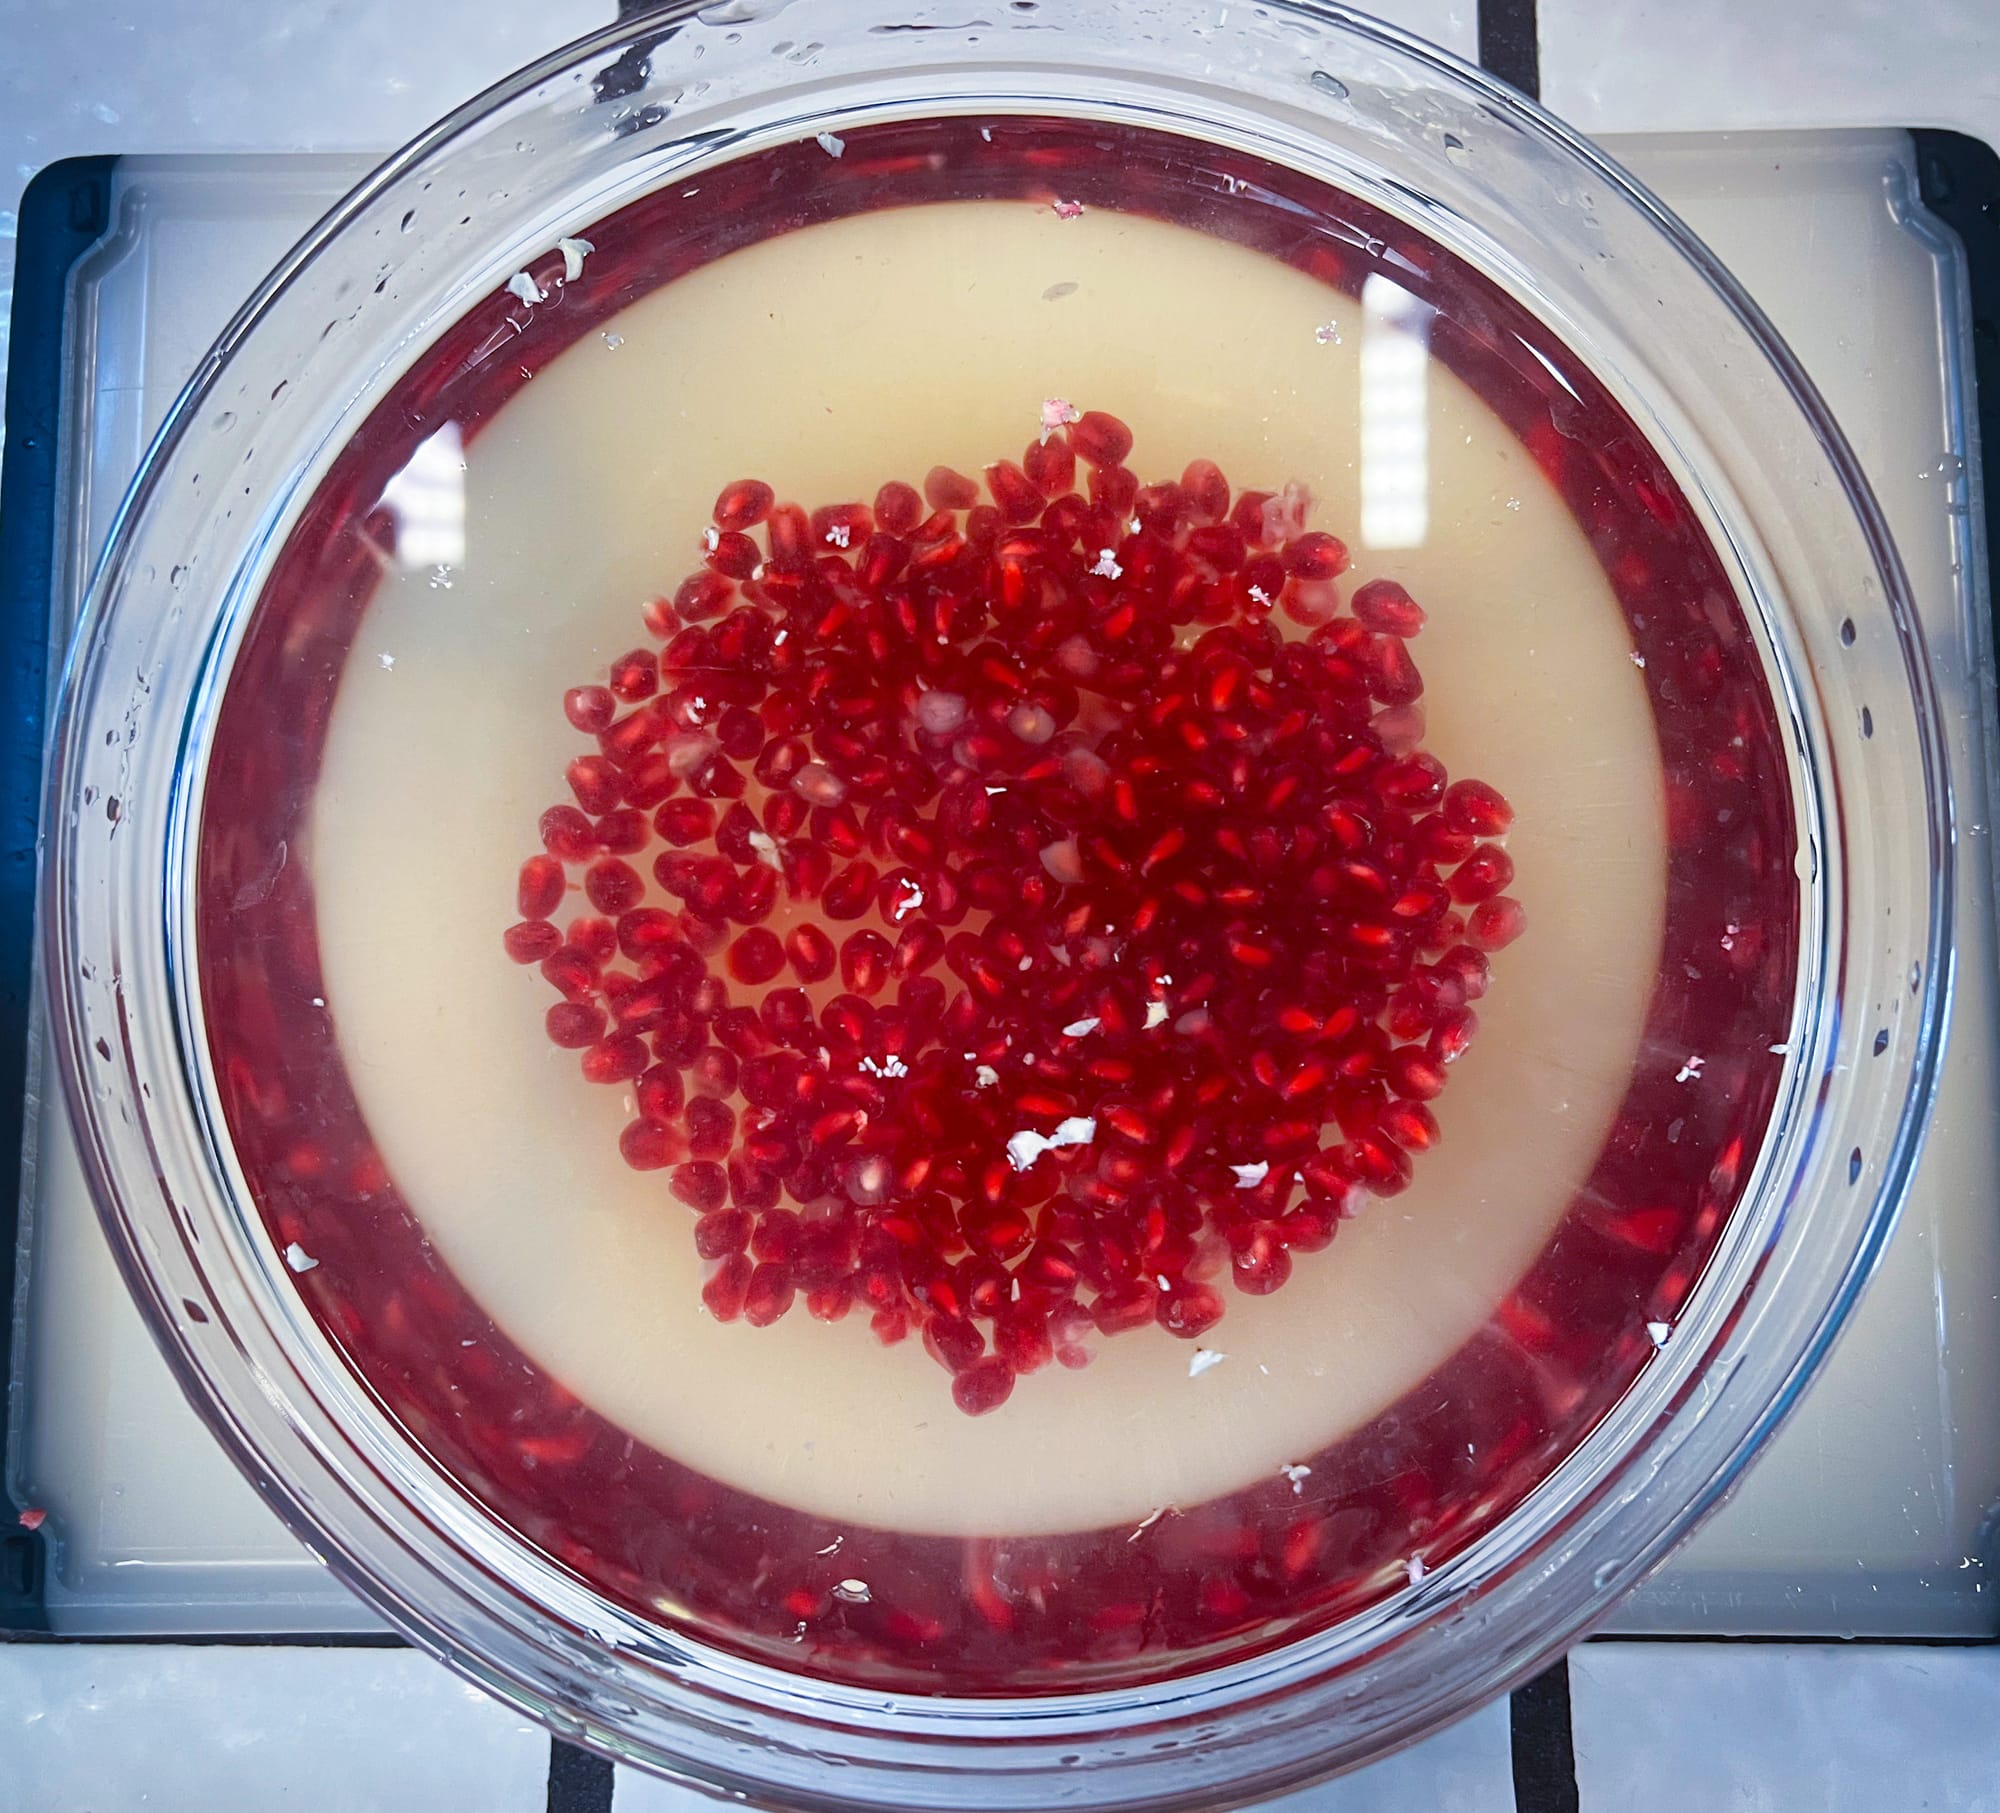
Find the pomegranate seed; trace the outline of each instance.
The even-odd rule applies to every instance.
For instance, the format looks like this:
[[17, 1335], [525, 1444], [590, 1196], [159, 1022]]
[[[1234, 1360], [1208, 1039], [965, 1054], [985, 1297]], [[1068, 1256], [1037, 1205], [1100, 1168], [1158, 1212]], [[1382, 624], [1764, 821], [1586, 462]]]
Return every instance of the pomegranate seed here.
[[634, 649], [611, 663], [609, 689], [618, 698], [631, 703], [652, 697], [658, 688], [659, 677], [656, 654], [649, 649]]
[[723, 1260], [715, 1273], [703, 1287], [702, 1298], [709, 1313], [719, 1322], [735, 1321], [743, 1313], [754, 1268], [746, 1255], [737, 1252]]
[[610, 724], [616, 712], [616, 701], [608, 688], [597, 684], [570, 689], [564, 696], [564, 712], [571, 724], [580, 731], [590, 734], [598, 733]]
[[815, 546], [843, 549], [860, 549], [873, 533], [872, 512], [859, 502], [822, 507], [814, 511], [810, 519], [811, 538]]
[[679, 1069], [662, 1063], [651, 1067], [640, 1076], [636, 1093], [639, 1108], [646, 1119], [662, 1124], [670, 1123], [683, 1107], [684, 1087]]
[[872, 904], [878, 877], [873, 865], [863, 860], [849, 864], [828, 881], [821, 893], [821, 907], [830, 920], [849, 920], [859, 917]]
[[1482, 902], [1474, 908], [1467, 922], [1466, 936], [1477, 949], [1489, 952], [1500, 950], [1515, 941], [1526, 930], [1526, 915], [1519, 902], [1503, 895]]
[[754, 927], [740, 935], [730, 947], [728, 958], [730, 972], [738, 981], [753, 985], [764, 983], [776, 976], [785, 965], [785, 950], [777, 936], [766, 928]]
[[1378, 1129], [1407, 1151], [1416, 1152], [1427, 1150], [1437, 1142], [1438, 1128], [1434, 1115], [1419, 1102], [1404, 1100], [1393, 1102], [1383, 1109], [1377, 1123]]
[[1213, 1326], [1222, 1317], [1224, 1306], [1220, 1294], [1205, 1284], [1182, 1281], [1159, 1294], [1157, 1321], [1168, 1332], [1184, 1338], [1194, 1338]]
[[917, 527], [924, 517], [924, 501], [915, 488], [901, 481], [889, 481], [879, 489], [874, 504], [874, 516], [879, 527], [888, 534], [907, 538]]
[[695, 1230], [696, 1251], [703, 1260], [718, 1260], [744, 1251], [749, 1243], [752, 1216], [744, 1210], [733, 1208], [708, 1212], [697, 1219]]
[[1477, 837], [1492, 837], [1504, 834], [1512, 824], [1513, 809], [1498, 791], [1478, 780], [1460, 780], [1446, 789], [1441, 812], [1448, 826]]
[[544, 847], [550, 855], [565, 863], [578, 863], [590, 860], [598, 853], [594, 827], [581, 811], [572, 806], [555, 806], [542, 815], [539, 828]]
[[1389, 1085], [1399, 1096], [1418, 1101], [1429, 1101], [1442, 1093], [1446, 1080], [1443, 1067], [1420, 1048], [1413, 1045], [1404, 1045], [1391, 1054], [1386, 1072]]
[[565, 1049], [582, 1049], [595, 1043], [604, 1031], [605, 1017], [602, 1009], [588, 1003], [565, 1001], [548, 1008], [545, 1022], [547, 1033], [552, 1042]]
[[982, 1415], [1000, 1407], [1012, 1393], [1016, 1372], [1005, 1360], [989, 1355], [961, 1373], [953, 1380], [952, 1395], [959, 1409], [969, 1415]]
[[873, 930], [862, 930], [850, 935], [841, 946], [840, 960], [843, 983], [850, 992], [864, 996], [872, 996], [880, 992], [888, 978], [893, 952], [886, 939]]
[[1078, 457], [1096, 467], [1118, 467], [1133, 449], [1134, 437], [1128, 426], [1117, 417], [1101, 411], [1085, 411], [1068, 430], [1070, 443]]
[[623, 1035], [593, 1046], [585, 1052], [581, 1068], [586, 1081], [602, 1084], [618, 1083], [637, 1078], [648, 1066], [648, 1054], [644, 1041], [635, 1035]]
[[510, 959], [519, 964], [537, 963], [550, 956], [560, 947], [562, 940], [557, 928], [546, 920], [527, 920], [508, 927], [503, 936], [503, 945]]
[[744, 1319], [756, 1327], [766, 1327], [780, 1319], [793, 1305], [796, 1289], [790, 1267], [780, 1262], [765, 1262], [755, 1265], [745, 1289], [742, 1312]]
[[705, 564], [711, 571], [733, 580], [749, 580], [762, 563], [762, 554], [756, 542], [746, 534], [734, 530], [720, 533], [705, 557]]
[[675, 1131], [654, 1121], [640, 1120], [629, 1123], [620, 1135], [620, 1153], [627, 1165], [636, 1170], [657, 1170], [677, 1162], [685, 1156], [685, 1142]]
[[979, 488], [973, 480], [948, 467], [936, 466], [926, 475], [923, 488], [925, 497], [934, 510], [947, 511], [967, 510], [979, 501]]
[[1487, 899], [1502, 892], [1514, 879], [1514, 864], [1505, 851], [1493, 845], [1484, 845], [1475, 850], [1454, 872], [1449, 883], [1450, 898], [1462, 904], [1473, 904]]
[[676, 1198], [702, 1214], [722, 1207], [727, 1199], [727, 1177], [722, 1166], [711, 1161], [690, 1161], [676, 1166], [670, 1174], [669, 1187]]
[[653, 828], [665, 841], [678, 847], [684, 847], [712, 838], [716, 828], [716, 815], [713, 805], [704, 799], [683, 798], [669, 800], [660, 806], [653, 818]]
[[644, 894], [644, 885], [640, 876], [630, 865], [615, 857], [605, 857], [596, 862], [586, 871], [585, 884], [587, 896], [599, 912], [616, 917], [638, 905]]
[[1054, 499], [1069, 491], [1074, 481], [1075, 469], [1075, 451], [1064, 436], [1052, 436], [1048, 441], [1031, 442], [1024, 453], [1021, 464], [1024, 474], [1043, 498]]
[[765, 521], [775, 502], [775, 493], [769, 485], [757, 480], [738, 480], [724, 489], [717, 498], [712, 515], [718, 530], [741, 531]]
[[1291, 1274], [1292, 1260], [1286, 1244], [1276, 1231], [1260, 1230], [1246, 1247], [1232, 1255], [1232, 1274], [1237, 1287], [1248, 1294], [1259, 1295], [1269, 1294], [1282, 1287]]
[[1387, 580], [1375, 580], [1363, 585], [1354, 592], [1350, 607], [1356, 620], [1369, 630], [1405, 639], [1413, 637], [1425, 626], [1425, 614], [1400, 584]]
[[517, 882], [516, 908], [524, 919], [545, 918], [556, 910], [565, 895], [567, 883], [562, 864], [550, 856], [529, 857], [521, 866]]
[[601, 756], [581, 756], [569, 763], [566, 774], [573, 793], [582, 811], [595, 817], [612, 810], [620, 804], [624, 791], [624, 776], [613, 763]]
[[1222, 470], [1211, 460], [1198, 458], [1187, 464], [1180, 481], [1181, 490], [1187, 501], [1189, 521], [1198, 526], [1219, 525], [1228, 516], [1230, 508], [1230, 489]]
[[1045, 496], [1037, 483], [1020, 467], [1009, 461], [999, 461], [985, 469], [988, 489], [1006, 521], [1013, 524], [1023, 524], [1034, 521], [1042, 512]]
[[790, 931], [785, 940], [785, 953], [800, 981], [809, 983], [823, 980], [832, 973], [836, 960], [835, 948], [830, 939], [814, 925], [803, 924]]
[[1346, 546], [1330, 534], [1319, 531], [1310, 531], [1291, 540], [1282, 551], [1286, 569], [1294, 578], [1305, 581], [1324, 581], [1334, 579], [1347, 570], [1350, 558]]
[[648, 838], [648, 826], [644, 813], [628, 808], [623, 808], [606, 814], [598, 820], [595, 830], [599, 848], [610, 854], [634, 854], [644, 849]]

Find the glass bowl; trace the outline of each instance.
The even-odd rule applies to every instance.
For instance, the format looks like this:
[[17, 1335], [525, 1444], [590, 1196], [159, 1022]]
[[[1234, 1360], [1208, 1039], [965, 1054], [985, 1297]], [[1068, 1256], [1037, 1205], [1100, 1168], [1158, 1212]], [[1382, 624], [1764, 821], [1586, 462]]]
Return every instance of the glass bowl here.
[[[875, 1], [743, 2], [634, 18], [522, 72], [394, 157], [297, 247], [230, 326], [173, 412], [118, 521], [66, 676], [51, 782], [46, 956], [64, 1083], [113, 1250], [192, 1402], [294, 1531], [413, 1641], [557, 1730], [666, 1775], [770, 1803], [808, 1807], [1199, 1807], [1275, 1793], [1409, 1742], [1527, 1676], [1592, 1625], [1718, 1501], [1812, 1376], [1882, 1249], [1914, 1160], [1939, 1056], [1948, 979], [1951, 815], [1923, 647], [1893, 548], [1839, 431], [1766, 321], [1686, 230], [1603, 156], [1481, 73], [1364, 16], [1306, 3], [1208, 10], [1097, 0], [973, 21]], [[976, 1673], [950, 1640], [898, 1638], [860, 1581], [839, 1581], [838, 1636], [795, 1667], [737, 1550], [620, 1552], [599, 1515], [636, 1470], [553, 1515], [468, 1436], [471, 1386], [407, 1334], [413, 1315], [509, 1354], [376, 1173], [339, 1220], [301, 1219], [328, 1149], [296, 1135], [358, 1117], [316, 996], [273, 994], [317, 975], [302, 834], [332, 702], [378, 569], [325, 566], [441, 425], [478, 422], [651, 285], [763, 234], [910, 199], [1042, 192], [1058, 213], [1205, 195], [1204, 227], [1287, 261], [1344, 295], [1379, 279], [1424, 303], [1438, 356], [1472, 372], [1594, 545], [1620, 595], [1661, 724], [1675, 897], [1643, 1054], [1601, 1163], [1536, 1262], [1431, 1380], [1433, 1414], [1485, 1413], [1503, 1381], [1537, 1403], [1534, 1441], [1432, 1514], [1421, 1554], [1356, 1540], [1342, 1588], [1258, 1620], [1211, 1603], [1185, 1639], [1081, 1644], [1054, 1671]], [[770, 1508], [663, 1460], [645, 1489], [747, 1530]], [[587, 1412], [559, 1392], [562, 1426], [513, 1427], [509, 1461], [551, 1467]], [[1183, 1539], [1262, 1527], [1176, 1506]], [[1889, 650], [1908, 684], [1891, 697], [1860, 689]], [[335, 1255], [357, 1227], [382, 1244], [351, 1265]], [[1078, 1572], [1124, 1566], [1110, 1545], [1071, 1558]], [[1688, 853], [1726, 849], [1735, 868], [1717, 882]], [[704, 191], [690, 238], [661, 223]], [[931, 1561], [981, 1546], [944, 1531]]]

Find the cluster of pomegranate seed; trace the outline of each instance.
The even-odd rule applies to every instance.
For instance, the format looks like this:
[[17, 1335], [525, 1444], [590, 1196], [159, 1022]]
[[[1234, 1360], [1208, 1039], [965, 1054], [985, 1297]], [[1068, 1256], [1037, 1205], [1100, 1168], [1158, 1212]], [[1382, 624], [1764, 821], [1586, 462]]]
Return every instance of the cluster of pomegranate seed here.
[[[1343, 597], [1346, 547], [1307, 522], [1304, 490], [1239, 493], [1204, 459], [1173, 482], [1140, 484], [1122, 421], [1052, 403], [1040, 438], [977, 482], [949, 468], [810, 514], [749, 479], [719, 495], [701, 567], [645, 613], [656, 639], [564, 697], [566, 718], [595, 744], [567, 767], [572, 800], [545, 812], [505, 948], [556, 988], [546, 1030], [593, 1082], [630, 1089], [637, 1108], [620, 1148], [692, 1210], [710, 1314], [766, 1326], [803, 1302], [825, 1321], [864, 1311], [885, 1343], [920, 1335], [969, 1414], [999, 1406], [1022, 1373], [1088, 1362], [1091, 1338], [1152, 1324], [1194, 1338], [1224, 1314], [1223, 1278], [1256, 1295], [1284, 1285], [1296, 1254], [1325, 1248], [1358, 1192], [1396, 1193], [1439, 1132], [1430, 1105], [1473, 1034], [1491, 952], [1520, 934], [1502, 796], [1422, 751], [1421, 680], [1408, 648], [1425, 615], [1399, 584], [1377, 579]], [[579, 878], [586, 909], [557, 924]]]

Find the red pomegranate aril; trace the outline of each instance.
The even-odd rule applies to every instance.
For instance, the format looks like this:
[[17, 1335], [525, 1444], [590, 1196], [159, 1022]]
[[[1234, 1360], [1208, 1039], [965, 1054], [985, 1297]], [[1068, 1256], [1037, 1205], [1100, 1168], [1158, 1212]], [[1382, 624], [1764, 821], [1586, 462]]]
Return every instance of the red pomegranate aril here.
[[649, 811], [673, 794], [680, 785], [680, 779], [668, 758], [656, 752], [642, 757], [625, 772], [625, 799], [628, 806], [641, 811]]
[[541, 816], [539, 831], [545, 848], [551, 856], [565, 863], [579, 863], [591, 860], [598, 852], [594, 825], [574, 806], [555, 806]]
[[927, 473], [923, 487], [924, 495], [934, 510], [942, 511], [959, 511], [969, 509], [979, 501], [979, 488], [975, 481], [949, 467], [935, 466]]
[[[1158, 1293], [1147, 1284], [1134, 1284], [1101, 1292], [1095, 1300], [1092, 1311], [1095, 1325], [1103, 1335], [1112, 1336], [1149, 1324], [1156, 1320], [1160, 1301]], [[1062, 1358], [1060, 1340], [1057, 1357]]]
[[1430, 1101], [1443, 1092], [1446, 1079], [1442, 1065], [1431, 1058], [1425, 1050], [1414, 1045], [1403, 1045], [1390, 1054], [1385, 1074], [1389, 1087], [1398, 1095], [1414, 1101]]
[[517, 880], [516, 907], [523, 919], [540, 919], [548, 917], [560, 906], [566, 892], [567, 882], [562, 864], [554, 856], [532, 856], [522, 863]]
[[698, 1256], [705, 1260], [719, 1260], [744, 1251], [748, 1244], [751, 1230], [751, 1215], [744, 1210], [732, 1208], [707, 1212], [696, 1221], [694, 1239]]
[[1188, 520], [1198, 527], [1221, 524], [1230, 512], [1230, 489], [1226, 478], [1214, 461], [1198, 457], [1186, 466], [1180, 480], [1180, 488], [1186, 500]]
[[735, 1132], [735, 1115], [725, 1103], [708, 1096], [696, 1096], [688, 1102], [684, 1116], [690, 1155], [696, 1160], [712, 1160], [726, 1157], [731, 1148]]
[[915, 530], [925, 515], [924, 501], [915, 488], [901, 481], [889, 481], [878, 490], [874, 503], [874, 517], [881, 530], [894, 536], [907, 537]]
[[605, 1014], [601, 1008], [585, 1002], [563, 1001], [549, 1008], [545, 1018], [546, 1031], [552, 1042], [565, 1049], [583, 1049], [595, 1043], [601, 1037], [605, 1024]]
[[1428, 1150], [1437, 1142], [1439, 1129], [1434, 1115], [1418, 1101], [1398, 1100], [1385, 1107], [1377, 1120], [1377, 1130], [1411, 1153]]
[[598, 965], [580, 952], [565, 946], [557, 950], [540, 964], [540, 973], [567, 1002], [586, 1002], [597, 993], [598, 986]]
[[704, 799], [684, 798], [666, 800], [653, 815], [653, 829], [667, 842], [678, 847], [685, 847], [713, 837], [717, 820], [714, 804]]
[[696, 1095], [720, 1100], [731, 1096], [738, 1084], [741, 1061], [734, 1052], [720, 1046], [711, 1046], [697, 1054], [686, 1070], [686, 1085]]
[[718, 496], [712, 512], [713, 520], [718, 529], [726, 531], [743, 531], [765, 520], [775, 502], [775, 493], [769, 485], [759, 480], [744, 479], [726, 486]]
[[830, 939], [814, 925], [801, 924], [788, 933], [784, 941], [784, 953], [800, 980], [807, 983], [823, 980], [831, 974], [837, 960], [835, 947]]
[[1451, 828], [1479, 837], [1492, 837], [1504, 834], [1513, 822], [1513, 809], [1499, 792], [1483, 782], [1468, 779], [1455, 782], [1446, 789], [1442, 804], [1442, 816]]
[[611, 663], [608, 689], [620, 699], [631, 703], [651, 698], [658, 689], [659, 679], [657, 655], [650, 649], [633, 649]]
[[1134, 439], [1131, 429], [1119, 418], [1104, 411], [1090, 410], [1084, 412], [1068, 429], [1070, 444], [1079, 458], [1096, 467], [1115, 467], [1120, 465], [1132, 450]]
[[596, 734], [608, 726], [616, 715], [616, 702], [610, 690], [600, 685], [589, 685], [570, 689], [564, 696], [564, 711], [569, 721], [577, 730], [590, 734]]
[[999, 1408], [1012, 1394], [1016, 1372], [1005, 1360], [995, 1356], [987, 1356], [954, 1377], [952, 1388], [953, 1399], [959, 1409], [968, 1415], [983, 1415]]
[[503, 935], [503, 944], [509, 958], [518, 964], [538, 963], [552, 955], [562, 944], [561, 934], [552, 923], [538, 919], [523, 921], [509, 927]]
[[827, 882], [820, 894], [820, 905], [828, 918], [837, 921], [851, 920], [860, 917], [872, 903], [878, 877], [873, 865], [863, 859], [846, 865]]
[[1467, 921], [1466, 934], [1471, 944], [1482, 951], [1493, 952], [1504, 948], [1519, 938], [1526, 929], [1526, 914], [1518, 901], [1503, 895], [1482, 902], [1474, 908]]
[[684, 1105], [685, 1091], [680, 1070], [674, 1066], [659, 1064], [648, 1068], [639, 1078], [635, 1094], [642, 1117], [663, 1124], [670, 1124]]
[[850, 992], [864, 996], [872, 996], [880, 992], [888, 979], [893, 949], [881, 934], [871, 930], [862, 930], [850, 935], [841, 945], [840, 960], [843, 984]]
[[595, 831], [599, 848], [608, 854], [620, 855], [635, 854], [644, 849], [648, 839], [648, 827], [645, 814], [630, 808], [619, 808], [604, 815], [596, 822]]
[[685, 1141], [676, 1131], [656, 1121], [641, 1119], [628, 1124], [620, 1135], [620, 1151], [625, 1163], [634, 1170], [658, 1170], [680, 1161], [686, 1154]]
[[1450, 897], [1461, 904], [1475, 904], [1501, 893], [1514, 879], [1514, 864], [1505, 851], [1492, 844], [1478, 847], [1455, 871], [1449, 882]]
[[745, 1288], [742, 1311], [744, 1319], [754, 1327], [766, 1327], [780, 1319], [794, 1304], [796, 1289], [790, 1268], [781, 1262], [765, 1262], [755, 1266]]
[[1325, 581], [1334, 579], [1347, 570], [1350, 560], [1346, 546], [1335, 537], [1322, 531], [1310, 531], [1291, 540], [1282, 551], [1286, 569], [1293, 578], [1306, 581]]
[[691, 1208], [702, 1213], [721, 1208], [727, 1199], [727, 1177], [722, 1166], [712, 1161], [696, 1160], [677, 1165], [670, 1174], [669, 1186], [674, 1196]]
[[733, 593], [732, 583], [721, 574], [705, 570], [689, 576], [676, 591], [673, 600], [673, 611], [690, 625], [703, 623], [721, 615], [728, 606]]
[[1075, 453], [1066, 436], [1052, 435], [1048, 439], [1031, 442], [1022, 456], [1021, 469], [1042, 498], [1055, 499], [1071, 490], [1075, 473]]
[[987, 488], [1007, 523], [1025, 524], [1033, 521], [1041, 514], [1045, 499], [1041, 489], [1022, 468], [1010, 461], [998, 461], [986, 468]]
[[1246, 1246], [1231, 1255], [1232, 1275], [1237, 1288], [1252, 1296], [1270, 1294], [1281, 1288], [1291, 1275], [1293, 1261], [1285, 1241], [1276, 1229], [1260, 1229]]
[[735, 979], [746, 984], [757, 985], [773, 979], [785, 965], [785, 951], [777, 935], [760, 925], [743, 932], [730, 946], [728, 958], [730, 972]]
[[702, 1300], [709, 1313], [718, 1321], [727, 1322], [735, 1320], [743, 1314], [754, 1268], [748, 1257], [741, 1253], [735, 1253], [722, 1260], [716, 1271], [703, 1287]]
[[605, 856], [586, 870], [585, 887], [587, 896], [600, 913], [616, 917], [637, 906], [644, 895], [644, 884], [636, 870], [619, 858]]
[[594, 818], [608, 812], [621, 804], [624, 793], [624, 777], [616, 765], [602, 756], [580, 756], [571, 761], [566, 770], [566, 777], [581, 810]]
[[1364, 584], [1355, 591], [1350, 606], [1354, 618], [1369, 630], [1405, 639], [1413, 637], [1421, 631], [1426, 620], [1425, 613], [1400, 584], [1390, 580], [1378, 579]]
[[629, 1034], [615, 1037], [593, 1046], [584, 1053], [581, 1068], [586, 1081], [598, 1084], [612, 1084], [632, 1080], [647, 1068], [648, 1055], [644, 1040]]
[[873, 517], [868, 507], [857, 502], [820, 507], [813, 512], [810, 521], [811, 538], [815, 547], [860, 550], [873, 532]]
[[757, 543], [748, 535], [739, 531], [729, 531], [718, 534], [705, 556], [705, 564], [710, 570], [727, 578], [740, 581], [750, 579], [762, 563], [762, 552]]
[[1376, 635], [1363, 648], [1362, 661], [1371, 697], [1386, 705], [1409, 704], [1421, 696], [1423, 689], [1421, 678], [1405, 644], [1394, 636]]
[[1194, 1339], [1219, 1321], [1225, 1309], [1221, 1295], [1208, 1285], [1184, 1280], [1173, 1283], [1159, 1294], [1156, 1318], [1160, 1326], [1170, 1333], [1185, 1338]]

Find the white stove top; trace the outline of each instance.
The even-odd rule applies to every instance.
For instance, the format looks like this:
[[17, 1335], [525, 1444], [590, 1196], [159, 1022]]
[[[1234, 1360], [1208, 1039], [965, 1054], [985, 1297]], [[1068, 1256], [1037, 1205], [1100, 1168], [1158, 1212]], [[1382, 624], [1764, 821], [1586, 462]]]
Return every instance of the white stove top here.
[[[1886, 509], [1923, 610], [1951, 734], [1963, 862], [1953, 1046], [1927, 1154], [1882, 1272], [1823, 1379], [1727, 1510], [1623, 1611], [1615, 1630], [1716, 1635], [1990, 1636], [2000, 1631], [2000, 1583], [1988, 1579], [1987, 1516], [2000, 1490], [2000, 1037], [1986, 779], [1993, 668], [1970, 500], [1965, 304], [1955, 246], [1916, 209], [1908, 139], [1890, 131], [1607, 140], [1710, 242], [1778, 322], [1847, 429]], [[45, 1508], [54, 1545], [46, 1606], [57, 1634], [329, 1633], [380, 1628], [277, 1523], [186, 1408], [124, 1293], [95, 1224], [61, 1113], [33, 1114], [23, 1389], [8, 1454], [16, 1498]], [[72, 367], [91, 374], [73, 400], [66, 467], [73, 511], [53, 635], [66, 636], [89, 564], [152, 427], [241, 294], [370, 161], [346, 156], [126, 158], [115, 173], [114, 234], [75, 272]]]

